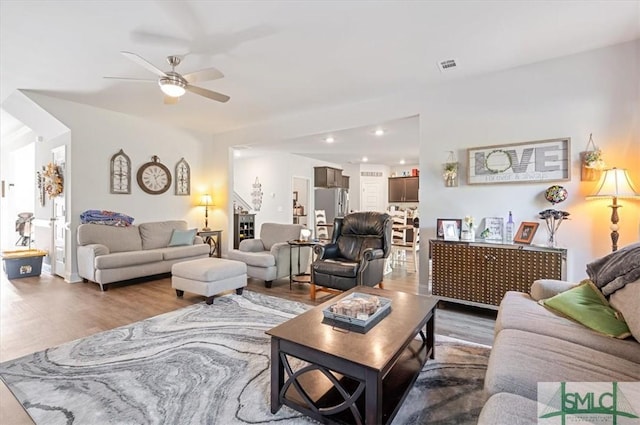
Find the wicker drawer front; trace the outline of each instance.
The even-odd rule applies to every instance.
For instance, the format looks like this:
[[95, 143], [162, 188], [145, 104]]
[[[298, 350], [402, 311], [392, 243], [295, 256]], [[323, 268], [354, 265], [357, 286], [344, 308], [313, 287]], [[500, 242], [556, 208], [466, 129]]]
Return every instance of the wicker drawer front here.
[[488, 304], [495, 305], [499, 304], [507, 291], [529, 292], [532, 284], [535, 280], [544, 278], [557, 279], [562, 279], [562, 254], [551, 252], [523, 251], [525, 250], [492, 248], [490, 253], [491, 257], [487, 264], [487, 278], [486, 283], [488, 291]]
[[433, 247], [433, 261], [432, 290], [433, 294], [463, 300], [486, 303], [486, 287], [483, 283], [483, 263], [480, 251], [474, 247], [469, 247], [465, 245], [445, 244], [436, 243]]
[[563, 269], [564, 251], [560, 250], [555, 251], [528, 249], [518, 249], [513, 246], [492, 246], [432, 240], [432, 294], [450, 298], [497, 306], [507, 291], [529, 292], [532, 283], [537, 279], [545, 278], [556, 279], [564, 278]]

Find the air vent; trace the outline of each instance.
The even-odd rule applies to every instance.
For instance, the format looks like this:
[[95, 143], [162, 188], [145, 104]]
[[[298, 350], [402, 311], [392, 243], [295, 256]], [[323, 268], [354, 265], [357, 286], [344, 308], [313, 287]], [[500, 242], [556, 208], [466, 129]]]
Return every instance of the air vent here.
[[438, 62], [438, 66], [441, 72], [444, 72], [452, 70], [457, 68], [457, 63], [455, 59], [451, 59], [447, 60], [443, 60]]

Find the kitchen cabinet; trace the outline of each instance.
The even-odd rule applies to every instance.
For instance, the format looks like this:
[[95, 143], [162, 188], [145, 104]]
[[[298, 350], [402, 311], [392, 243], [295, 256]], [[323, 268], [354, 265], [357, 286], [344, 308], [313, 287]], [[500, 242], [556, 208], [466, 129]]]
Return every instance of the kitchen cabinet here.
[[344, 176], [343, 174], [342, 178], [342, 182], [341, 187], [345, 189], [349, 189], [349, 181], [350, 177], [348, 176]]
[[393, 177], [388, 179], [388, 198], [390, 203], [405, 202], [418, 202], [419, 182], [419, 177]]
[[337, 188], [342, 187], [343, 181], [342, 170], [330, 167], [314, 167], [314, 187], [329, 188]]

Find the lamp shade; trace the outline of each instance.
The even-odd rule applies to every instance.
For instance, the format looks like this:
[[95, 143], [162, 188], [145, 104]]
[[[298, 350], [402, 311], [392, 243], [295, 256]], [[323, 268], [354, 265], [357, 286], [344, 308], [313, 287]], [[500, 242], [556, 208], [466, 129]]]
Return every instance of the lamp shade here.
[[210, 195], [209, 194], [205, 194], [201, 196], [200, 202], [200, 206], [207, 206], [212, 205], [212, 199]]
[[610, 198], [640, 198], [640, 194], [637, 193], [630, 179], [626, 169], [613, 168], [604, 171], [603, 175], [594, 194], [587, 196], [587, 199]]

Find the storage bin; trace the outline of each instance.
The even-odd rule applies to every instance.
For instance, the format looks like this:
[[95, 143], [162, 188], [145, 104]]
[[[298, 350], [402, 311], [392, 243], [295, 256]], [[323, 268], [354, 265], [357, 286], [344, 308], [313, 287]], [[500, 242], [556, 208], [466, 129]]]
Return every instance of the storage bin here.
[[35, 276], [39, 276], [41, 273], [43, 258], [47, 253], [46, 251], [38, 250], [20, 250], [16, 251], [2, 251], [3, 268], [9, 279], [15, 279]]

